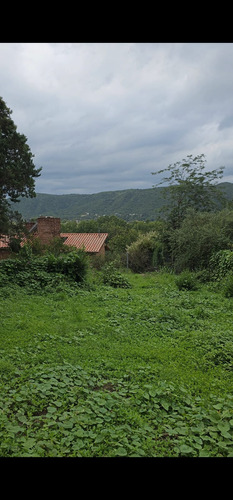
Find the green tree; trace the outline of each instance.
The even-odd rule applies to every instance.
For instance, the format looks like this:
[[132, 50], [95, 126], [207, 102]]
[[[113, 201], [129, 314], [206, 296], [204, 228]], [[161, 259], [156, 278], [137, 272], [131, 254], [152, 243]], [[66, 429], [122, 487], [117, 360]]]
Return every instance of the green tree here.
[[61, 221], [61, 232], [64, 233], [73, 233], [82, 232], [80, 231], [79, 231], [77, 222], [74, 220], [65, 220]]
[[233, 242], [233, 231], [232, 227], [233, 221], [233, 211], [225, 209], [217, 212], [199, 212], [189, 209], [179, 228], [170, 231], [170, 235], [169, 240], [171, 251], [173, 267], [176, 272], [181, 272], [187, 269], [191, 271], [201, 270], [207, 268], [211, 257], [214, 253], [224, 249], [231, 249]]
[[157, 186], [164, 183], [169, 184], [163, 192], [168, 199], [168, 204], [163, 209], [171, 227], [176, 228], [180, 226], [189, 208], [192, 208], [197, 211], [213, 211], [217, 206], [219, 209], [219, 203], [223, 203], [224, 199], [224, 194], [216, 187], [216, 180], [222, 177], [223, 173], [224, 167], [219, 168], [211, 171], [206, 171], [206, 161], [204, 153], [194, 157], [190, 155], [185, 159], [157, 172], [152, 172], [152, 175], [157, 175], [166, 172], [170, 174], [157, 184]]
[[137, 239], [139, 233], [134, 229], [129, 226], [125, 228], [119, 228], [118, 233], [113, 236], [109, 241], [108, 246], [110, 251], [114, 251], [120, 253], [125, 253], [126, 251], [126, 246], [131, 244], [131, 243]]
[[35, 183], [34, 179], [40, 175], [41, 168], [36, 169], [33, 160], [33, 155], [28, 145], [26, 136], [17, 132], [17, 128], [10, 116], [12, 112], [6, 105], [1, 96], [0, 99], [0, 233], [9, 234], [12, 226], [16, 232], [20, 226], [20, 218], [18, 212], [14, 212], [11, 208], [10, 202], [18, 202], [20, 196], [35, 197]]

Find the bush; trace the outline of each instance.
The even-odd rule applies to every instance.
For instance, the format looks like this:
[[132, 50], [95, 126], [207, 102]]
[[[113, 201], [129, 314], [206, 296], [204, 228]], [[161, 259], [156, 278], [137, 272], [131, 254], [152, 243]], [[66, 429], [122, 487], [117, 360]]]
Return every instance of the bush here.
[[198, 282], [203, 283], [207, 283], [211, 281], [211, 274], [209, 268], [198, 271], [195, 272], [195, 276]]
[[76, 282], [83, 282], [86, 276], [88, 265], [87, 254], [82, 249], [77, 251], [73, 251], [65, 254], [62, 254], [56, 257], [52, 254], [47, 255], [49, 256], [44, 257], [45, 263], [47, 259], [47, 272], [55, 272], [63, 274], [72, 279]]
[[228, 274], [233, 271], [233, 251], [229, 250], [220, 250], [212, 255], [209, 261], [209, 268], [213, 279], [217, 280], [221, 280], [222, 279]]
[[224, 284], [224, 293], [225, 297], [233, 297], [233, 274], [229, 275]]
[[195, 290], [199, 287], [197, 287], [197, 283], [195, 275], [191, 272], [187, 270], [185, 271], [183, 271], [175, 280], [175, 282], [179, 290]]
[[62, 282], [62, 287], [66, 283], [83, 283], [86, 277], [88, 265], [87, 256], [84, 251], [80, 250], [80, 251], [71, 252], [66, 254], [62, 254], [56, 257], [52, 254], [40, 257], [33, 257], [32, 255], [28, 258], [7, 259], [1, 262], [0, 263], [0, 286], [5, 286], [7, 283], [12, 282], [16, 285], [36, 291], [42, 288], [49, 287], [49, 288], [56, 287]]
[[171, 231], [169, 240], [170, 240], [172, 258], [175, 272], [181, 272], [187, 269], [191, 271], [201, 270], [208, 267], [210, 258], [213, 253], [225, 248], [228, 248], [231, 243], [230, 232], [226, 230], [224, 225], [226, 216], [222, 212], [218, 213], [196, 212], [190, 209], [179, 228]]
[[101, 270], [103, 266], [104, 266], [106, 262], [105, 261], [105, 256], [101, 255], [92, 255], [94, 256], [90, 256], [90, 264], [92, 268], [97, 270]]
[[158, 232], [153, 231], [143, 235], [142, 235], [134, 242], [130, 246], [126, 247], [129, 255], [129, 266], [131, 270], [137, 273], [148, 271], [153, 271], [155, 267], [154, 263], [155, 255], [155, 251], [158, 245]]
[[115, 288], [119, 287], [122, 288], [130, 288], [131, 286], [129, 282], [126, 277], [125, 277], [115, 268], [113, 264], [108, 264], [103, 268], [102, 273], [103, 279], [103, 283], [111, 286]]

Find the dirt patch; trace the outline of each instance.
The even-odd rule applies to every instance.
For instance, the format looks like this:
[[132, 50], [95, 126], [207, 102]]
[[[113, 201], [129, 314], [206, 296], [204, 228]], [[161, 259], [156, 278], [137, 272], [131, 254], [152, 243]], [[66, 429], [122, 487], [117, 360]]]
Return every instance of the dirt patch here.
[[113, 392], [115, 390], [115, 386], [110, 382], [108, 383], [107, 383], [102, 386], [96, 386], [92, 389], [95, 390], [105, 390], [111, 392]]

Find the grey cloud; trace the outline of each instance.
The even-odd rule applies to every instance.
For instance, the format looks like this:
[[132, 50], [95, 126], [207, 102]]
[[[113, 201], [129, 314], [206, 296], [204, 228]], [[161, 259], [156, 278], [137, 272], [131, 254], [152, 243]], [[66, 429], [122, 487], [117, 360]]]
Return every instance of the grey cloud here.
[[[219, 130], [222, 130], [226, 128], [230, 128], [233, 127], [233, 114], [228, 116], [224, 117], [219, 124]], [[233, 106], [232, 109], [233, 111]]]
[[232, 66], [233, 44], [172, 44], [136, 43], [84, 44], [0, 44], [0, 58], [1, 70], [0, 81], [1, 95], [13, 112], [12, 116], [20, 132], [27, 136], [29, 145], [35, 156], [35, 165], [43, 167], [41, 177], [36, 180], [36, 189], [40, 192], [62, 193], [73, 192], [94, 192], [115, 189], [152, 187], [156, 179], [150, 174], [183, 158], [188, 154], [205, 153], [210, 168], [226, 165], [228, 176], [232, 177], [233, 146], [230, 134], [233, 121], [233, 70]]

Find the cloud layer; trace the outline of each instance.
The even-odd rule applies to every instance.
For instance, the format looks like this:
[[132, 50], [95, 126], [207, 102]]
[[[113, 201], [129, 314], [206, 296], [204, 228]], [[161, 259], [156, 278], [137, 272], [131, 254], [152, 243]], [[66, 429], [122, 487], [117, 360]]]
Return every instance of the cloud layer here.
[[225, 166], [223, 180], [233, 182], [233, 65], [233, 44], [182, 43], [74, 43], [0, 43], [0, 95], [13, 112], [12, 117], [19, 132], [26, 135], [37, 167], [43, 166], [41, 177], [36, 181], [36, 191], [55, 194], [70, 193], [91, 193], [103, 191], [133, 188], [150, 188], [158, 179], [150, 174], [181, 160], [189, 154], [205, 154], [208, 169]]

